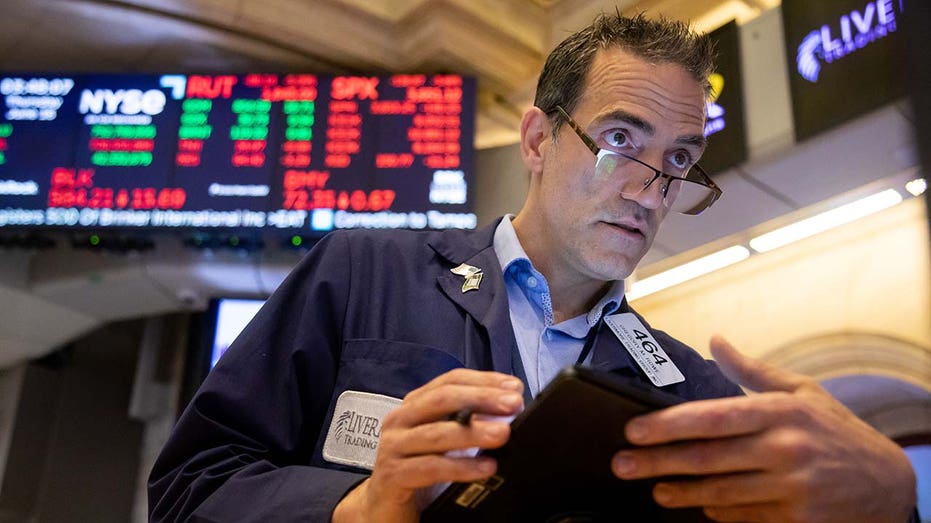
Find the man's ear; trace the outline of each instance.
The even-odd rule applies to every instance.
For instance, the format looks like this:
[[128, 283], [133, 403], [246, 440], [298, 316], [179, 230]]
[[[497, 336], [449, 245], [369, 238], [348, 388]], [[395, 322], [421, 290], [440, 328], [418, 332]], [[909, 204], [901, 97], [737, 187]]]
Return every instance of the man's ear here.
[[551, 130], [551, 124], [546, 114], [537, 107], [532, 107], [523, 116], [521, 123], [521, 153], [523, 161], [532, 175], [542, 173], [544, 151], [549, 142]]

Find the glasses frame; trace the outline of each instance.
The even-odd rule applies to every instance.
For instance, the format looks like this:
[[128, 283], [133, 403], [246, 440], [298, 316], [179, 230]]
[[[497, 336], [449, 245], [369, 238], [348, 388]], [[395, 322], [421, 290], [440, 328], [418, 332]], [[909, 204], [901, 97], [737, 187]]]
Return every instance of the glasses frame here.
[[[615, 154], [641, 165], [651, 170], [654, 174], [643, 186], [641, 190], [645, 190], [660, 177], [670, 180], [678, 180], [689, 183], [694, 183], [706, 187], [712, 191], [711, 197], [704, 200], [694, 207], [683, 211], [674, 211], [688, 215], [697, 215], [713, 205], [723, 194], [722, 190], [696, 162], [689, 169], [689, 174], [695, 171], [701, 179], [695, 180], [668, 174], [634, 157], [624, 153], [602, 149], [595, 142], [568, 113], [558, 104], [554, 110], [549, 111], [548, 114], [555, 112], [561, 115], [586, 146], [596, 157], [596, 164], [601, 158], [603, 154]], [[664, 204], [669, 183], [661, 187]]]

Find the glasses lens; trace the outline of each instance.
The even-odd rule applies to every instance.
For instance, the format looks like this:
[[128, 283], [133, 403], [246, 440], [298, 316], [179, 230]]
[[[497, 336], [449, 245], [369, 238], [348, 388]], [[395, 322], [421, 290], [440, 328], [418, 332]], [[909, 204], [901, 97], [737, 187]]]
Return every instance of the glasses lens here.
[[665, 191], [664, 203], [672, 211], [690, 215], [698, 214], [714, 201], [715, 192], [709, 187], [701, 183], [688, 179], [690, 172], [683, 175], [686, 179], [659, 177], [654, 181], [655, 172], [650, 168], [623, 156], [602, 149], [599, 153], [596, 163], [596, 176], [600, 178], [610, 177], [620, 184], [621, 194], [626, 197], [633, 197], [638, 195], [646, 188], [648, 183], [653, 180], [649, 186], [669, 184]]
[[596, 162], [596, 176], [600, 178], [609, 177], [616, 183], [620, 183], [621, 194], [628, 197], [640, 194], [655, 175], [651, 169], [618, 154], [601, 149]]
[[624, 158], [604, 150], [601, 150], [597, 156], [596, 165], [596, 177], [601, 179], [613, 176], [615, 172]]
[[699, 214], [713, 202], [715, 193], [712, 189], [702, 184], [686, 180], [674, 179], [671, 182], [666, 194], [665, 202], [668, 207], [673, 211], [685, 214]]

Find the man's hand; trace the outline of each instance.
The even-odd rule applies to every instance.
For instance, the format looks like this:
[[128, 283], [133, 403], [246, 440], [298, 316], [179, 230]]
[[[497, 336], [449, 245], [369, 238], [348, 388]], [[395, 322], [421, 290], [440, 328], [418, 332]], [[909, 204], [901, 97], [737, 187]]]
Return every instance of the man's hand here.
[[908, 458], [896, 444], [866, 424], [810, 379], [743, 356], [720, 336], [711, 339], [711, 351], [727, 377], [759, 394], [744, 397], [689, 402], [632, 420], [626, 427], [626, 438], [643, 448], [618, 452], [611, 465], [615, 474], [623, 479], [684, 475], [695, 475], [695, 480], [659, 482], [654, 490], [654, 499], [665, 507], [700, 506], [712, 520], [732, 522], [835, 522], [906, 523], [916, 503], [916, 480]]
[[510, 427], [506, 422], [485, 420], [476, 415], [468, 426], [449, 420], [450, 415], [467, 407], [477, 414], [509, 417], [520, 411], [523, 405], [522, 393], [523, 385], [519, 379], [505, 374], [464, 369], [456, 369], [440, 376], [406, 396], [401, 406], [387, 415], [383, 422], [376, 460], [371, 476], [347, 494], [334, 510], [333, 523], [346, 521], [413, 522], [418, 521], [420, 509], [415, 502], [415, 490], [446, 482], [467, 482], [490, 477], [496, 471], [497, 463], [491, 458], [452, 457], [444, 455], [447, 451], [471, 448], [498, 448], [509, 439]]

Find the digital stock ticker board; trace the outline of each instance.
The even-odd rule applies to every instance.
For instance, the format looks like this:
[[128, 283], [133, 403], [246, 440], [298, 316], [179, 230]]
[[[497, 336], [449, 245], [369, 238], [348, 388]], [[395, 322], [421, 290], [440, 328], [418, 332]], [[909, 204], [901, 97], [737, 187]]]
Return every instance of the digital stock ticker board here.
[[473, 180], [475, 81], [455, 75], [332, 76], [305, 74], [191, 75], [88, 75], [0, 74], [0, 228], [10, 227], [280, 230], [289, 234], [317, 233], [346, 228], [475, 228], [468, 186]]

